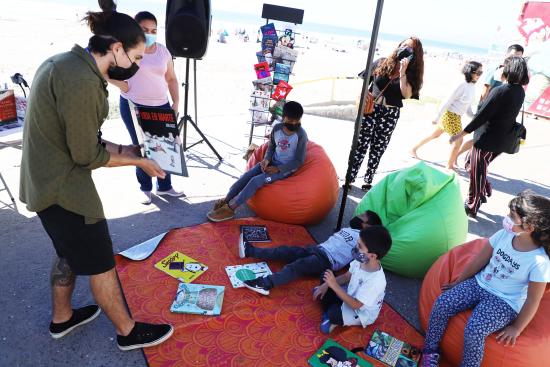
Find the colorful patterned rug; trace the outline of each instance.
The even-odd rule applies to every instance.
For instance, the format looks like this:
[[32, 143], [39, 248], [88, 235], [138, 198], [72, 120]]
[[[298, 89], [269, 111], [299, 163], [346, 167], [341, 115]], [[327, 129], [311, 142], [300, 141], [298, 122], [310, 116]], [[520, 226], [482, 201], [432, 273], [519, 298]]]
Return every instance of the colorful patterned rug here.
[[[307, 360], [328, 338], [319, 331], [321, 308], [312, 298], [312, 289], [319, 281], [313, 278], [306, 279], [272, 290], [270, 296], [264, 296], [243, 288], [233, 289], [225, 272], [225, 266], [256, 262], [252, 259], [239, 259], [238, 254], [238, 241], [241, 224], [266, 224], [272, 242], [259, 246], [273, 246], [285, 244], [302, 246], [315, 243], [304, 227], [277, 223], [252, 218], [213, 224], [209, 223], [170, 231], [148, 259], [141, 261], [134, 261], [118, 256], [116, 266], [126, 299], [133, 317], [138, 320], [157, 323], [166, 322], [175, 326], [174, 336], [160, 346], [143, 349], [150, 367], [195, 366], [307, 366]], [[177, 250], [207, 265], [209, 269], [193, 283], [220, 285], [226, 286], [221, 316], [207, 316], [171, 313], [169, 309], [175, 297], [178, 281], [154, 267], [154, 263]], [[384, 304], [377, 322], [366, 329], [358, 327], [338, 328], [329, 336], [349, 349], [366, 345], [375, 329], [383, 330], [416, 346], [421, 346], [424, 338], [389, 305]], [[276, 271], [282, 267], [282, 263], [269, 263], [271, 270]], [[375, 366], [384, 365], [369, 359]]]

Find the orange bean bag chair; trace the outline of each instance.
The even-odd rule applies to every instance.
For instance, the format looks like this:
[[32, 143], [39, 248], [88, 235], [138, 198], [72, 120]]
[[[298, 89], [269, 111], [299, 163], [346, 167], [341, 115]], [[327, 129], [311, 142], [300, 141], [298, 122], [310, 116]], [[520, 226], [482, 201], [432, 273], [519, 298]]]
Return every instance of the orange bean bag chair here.
[[[499, 345], [493, 334], [486, 339], [484, 358], [481, 367], [550, 366], [548, 359], [548, 351], [550, 351], [550, 288], [548, 286], [536, 314], [530, 323], [518, 338], [514, 347]], [[421, 288], [419, 302], [419, 314], [422, 327], [426, 331], [432, 306], [441, 292], [440, 286], [457, 278], [472, 258], [474, 258], [488, 239], [477, 239], [454, 248], [439, 258], [432, 266], [426, 275]], [[450, 321], [440, 345], [444, 359], [452, 366], [458, 366], [462, 358], [464, 340], [463, 335], [466, 323], [471, 314], [470, 310], [455, 315]]]
[[[291, 176], [282, 180], [266, 185], [258, 190], [252, 198], [247, 202], [250, 208], [261, 218], [283, 223], [305, 225], [319, 222], [327, 215], [334, 206], [337, 200], [339, 188], [336, 172], [332, 163], [322, 147], [315, 143], [308, 141], [306, 149], [306, 158], [304, 164]], [[262, 160], [269, 144], [265, 143], [254, 151], [247, 164], [247, 169], [251, 168]]]

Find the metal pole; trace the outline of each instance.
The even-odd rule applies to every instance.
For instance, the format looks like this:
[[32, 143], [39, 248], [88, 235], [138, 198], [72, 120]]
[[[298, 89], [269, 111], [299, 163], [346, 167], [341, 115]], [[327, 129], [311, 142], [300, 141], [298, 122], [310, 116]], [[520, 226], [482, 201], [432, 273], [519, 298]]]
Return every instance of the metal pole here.
[[198, 115], [197, 98], [197, 69], [196, 65], [197, 65], [196, 61], [198, 60], [194, 59], [193, 58], [194, 74], [194, 109], [195, 119], [194, 121], [197, 126], [198, 124], [198, 120], [197, 113]]
[[365, 95], [367, 91], [367, 87], [371, 74], [371, 67], [376, 47], [384, 0], [378, 0], [374, 20], [371, 36], [368, 55], [366, 63], [365, 71], [361, 94], [359, 106], [355, 123], [353, 139], [348, 161], [348, 166], [345, 180], [337, 223], [335, 230], [340, 230], [344, 214], [348, 190], [348, 186], [351, 180], [351, 171], [354, 160], [354, 153], [357, 147], [360, 127], [362, 121], [364, 105]]
[[185, 74], [184, 91], [185, 95], [184, 98], [184, 108], [183, 123], [184, 121], [183, 130], [184, 128], [183, 137], [183, 149], [186, 150], [187, 144], [187, 125], [188, 107], [188, 103], [189, 81], [189, 58], [186, 58]]

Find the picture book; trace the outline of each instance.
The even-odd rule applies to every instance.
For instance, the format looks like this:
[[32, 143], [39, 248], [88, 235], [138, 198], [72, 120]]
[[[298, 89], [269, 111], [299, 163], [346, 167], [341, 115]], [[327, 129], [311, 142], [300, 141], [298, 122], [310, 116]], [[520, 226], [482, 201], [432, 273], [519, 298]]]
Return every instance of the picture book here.
[[271, 242], [268, 232], [267, 227], [262, 225], [242, 225], [240, 228], [243, 235], [243, 240], [249, 242]]
[[278, 45], [284, 46], [289, 48], [293, 48], [294, 46], [295, 38], [293, 29], [289, 28], [288, 28], [286, 29], [285, 29], [281, 36], [280, 36], [278, 41]]
[[270, 124], [271, 122], [271, 113], [268, 111], [264, 111], [252, 110], [251, 108], [251, 122], [257, 125], [260, 124]]
[[283, 100], [285, 100], [288, 94], [294, 88], [286, 82], [284, 81], [280, 81], [277, 85], [274, 92], [273, 93], [272, 97], [273, 99], [278, 101]]
[[276, 85], [282, 80], [288, 83], [289, 79], [290, 69], [290, 65], [285, 64], [281, 63], [276, 63], [275, 66], [273, 78], [273, 84]]
[[251, 280], [272, 274], [266, 262], [260, 262], [258, 263], [252, 263], [241, 265], [226, 266], [225, 269], [233, 288], [239, 288], [244, 287], [243, 281], [247, 280]]
[[223, 286], [196, 284], [190, 284], [180, 283], [176, 295], [175, 299], [170, 309], [171, 312], [178, 313], [184, 313], [206, 315], [220, 315], [223, 301], [225, 287]]
[[256, 73], [257, 79], [263, 79], [271, 76], [270, 69], [268, 62], [263, 61], [265, 62], [258, 63], [254, 65], [254, 69]]
[[142, 149], [143, 156], [152, 159], [158, 163], [165, 172], [182, 176], [188, 176], [181, 140], [179, 136], [179, 131], [176, 116], [172, 109], [165, 109], [157, 107], [139, 107], [135, 106], [135, 112], [138, 124], [134, 124]]
[[269, 23], [261, 27], [260, 28], [262, 35], [262, 43], [261, 41], [262, 48], [262, 52], [268, 50], [272, 55], [274, 50], [274, 49], [278, 42], [278, 37], [277, 32], [273, 23]]
[[175, 251], [155, 264], [156, 268], [185, 283], [189, 283], [196, 279], [209, 268], [207, 266], [193, 259], [178, 251]]
[[265, 91], [270, 92], [272, 88], [272, 81], [271, 77], [265, 77], [267, 78], [257, 79], [252, 81], [255, 90]]
[[298, 51], [285, 46], [276, 46], [273, 55], [273, 63], [280, 63], [289, 65], [289, 73], [291, 73], [294, 65], [297, 59]]
[[392, 367], [417, 367], [420, 359], [421, 353], [420, 349], [414, 347], [409, 344], [398, 339], [384, 332], [376, 330], [373, 334], [369, 343], [365, 348], [365, 353], [370, 356]]
[[261, 111], [267, 111], [269, 110], [270, 100], [270, 94], [268, 91], [254, 90], [251, 95], [250, 104], [250, 110]]
[[349, 367], [372, 367], [373, 365], [331, 339], [328, 339], [319, 350], [315, 354], [311, 356], [308, 362], [311, 366], [316, 367], [336, 366]]

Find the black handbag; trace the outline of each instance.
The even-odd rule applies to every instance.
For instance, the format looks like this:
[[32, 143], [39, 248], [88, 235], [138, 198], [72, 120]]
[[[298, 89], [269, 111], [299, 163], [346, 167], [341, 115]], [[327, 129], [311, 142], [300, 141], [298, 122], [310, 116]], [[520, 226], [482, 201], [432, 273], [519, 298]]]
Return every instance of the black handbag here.
[[508, 134], [506, 139], [507, 139], [506, 145], [504, 148], [504, 152], [510, 154], [514, 154], [518, 152], [520, 147], [521, 141], [526, 139], [526, 129], [524, 125], [524, 107], [522, 113], [521, 123], [515, 122], [511, 130]]

